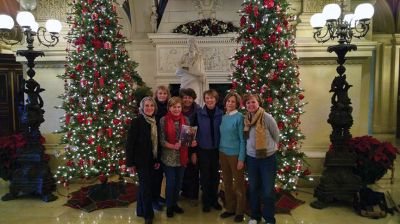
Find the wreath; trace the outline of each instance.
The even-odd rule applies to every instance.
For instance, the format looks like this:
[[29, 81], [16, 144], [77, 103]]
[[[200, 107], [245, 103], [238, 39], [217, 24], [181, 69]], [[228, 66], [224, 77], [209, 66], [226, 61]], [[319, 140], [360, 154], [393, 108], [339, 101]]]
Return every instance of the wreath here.
[[232, 32], [238, 32], [239, 29], [230, 22], [226, 23], [225, 22], [214, 19], [208, 18], [209, 19], [204, 19], [193, 21], [180, 25], [172, 31], [174, 32], [172, 33], [181, 33], [190, 35], [201, 36], [214, 36], [225, 33]]

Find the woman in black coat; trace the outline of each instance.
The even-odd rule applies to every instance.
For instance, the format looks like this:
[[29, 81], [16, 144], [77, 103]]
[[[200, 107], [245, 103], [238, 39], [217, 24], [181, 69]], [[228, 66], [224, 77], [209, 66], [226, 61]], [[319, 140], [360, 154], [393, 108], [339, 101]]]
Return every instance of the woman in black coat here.
[[152, 205], [152, 193], [151, 189], [152, 183], [152, 176], [155, 170], [159, 169], [160, 164], [159, 163], [160, 153], [158, 149], [158, 138], [156, 121], [154, 115], [157, 109], [156, 103], [152, 97], [145, 97], [140, 103], [140, 115], [132, 121], [128, 134], [126, 150], [126, 164], [129, 172], [133, 172], [136, 170], [139, 180], [139, 189], [137, 197], [137, 209], [136, 211], [137, 215], [144, 218], [146, 224], [151, 224], [154, 216]]

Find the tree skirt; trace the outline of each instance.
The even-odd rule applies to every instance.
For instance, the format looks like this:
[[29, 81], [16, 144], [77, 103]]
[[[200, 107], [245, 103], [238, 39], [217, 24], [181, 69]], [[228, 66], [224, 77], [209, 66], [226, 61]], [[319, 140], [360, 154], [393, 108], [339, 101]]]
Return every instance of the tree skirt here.
[[278, 193], [277, 195], [277, 199], [275, 205], [276, 213], [283, 213], [290, 214], [291, 210], [292, 210], [301, 205], [305, 203], [305, 201], [300, 200], [296, 198], [290, 193], [284, 192], [286, 193]]
[[[291, 193], [287, 192], [281, 192], [276, 194], [275, 211], [277, 213], [290, 214], [291, 210], [292, 210], [301, 205], [305, 203], [305, 201], [295, 198]], [[251, 212], [250, 208], [249, 195], [247, 191], [247, 202], [245, 210], [245, 213], [250, 216]], [[220, 197], [224, 205], [225, 205], [225, 200], [224, 191], [220, 191], [219, 193], [219, 197]], [[262, 208], [263, 204], [261, 204]]]
[[93, 185], [87, 187], [83, 187], [79, 190], [72, 193], [70, 198], [65, 205], [74, 208], [78, 208], [84, 210], [82, 211], [90, 212], [98, 209], [102, 209], [116, 207], [126, 207], [131, 203], [136, 201], [136, 193], [138, 189], [136, 185], [131, 183], [113, 182], [109, 182], [105, 183]]

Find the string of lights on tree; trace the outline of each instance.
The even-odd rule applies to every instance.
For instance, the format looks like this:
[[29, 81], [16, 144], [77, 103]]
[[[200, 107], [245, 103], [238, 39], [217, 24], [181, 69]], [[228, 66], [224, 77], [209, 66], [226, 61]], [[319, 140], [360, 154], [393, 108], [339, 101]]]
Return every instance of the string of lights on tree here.
[[68, 54], [64, 74], [59, 76], [65, 81], [65, 93], [60, 96], [63, 100], [61, 108], [65, 110], [65, 116], [61, 119], [63, 136], [62, 141], [65, 145], [65, 156], [66, 164], [58, 167], [55, 177], [66, 187], [72, 178], [99, 178], [103, 183], [110, 175], [117, 174], [123, 176], [128, 175], [125, 165], [125, 157], [124, 148], [128, 127], [133, 117], [136, 103], [133, 96], [134, 85], [141, 81], [135, 70], [137, 64], [130, 60], [124, 46], [126, 40], [120, 32], [121, 27], [118, 23], [115, 0], [74, 0], [69, 5], [71, 10], [67, 19], [70, 29], [67, 36], [68, 47], [66, 50]]
[[280, 133], [280, 138], [278, 154], [278, 165], [276, 189], [286, 191], [295, 190], [299, 178], [312, 179], [308, 176], [310, 172], [305, 166], [305, 154], [299, 151], [304, 136], [300, 128], [300, 115], [304, 113], [303, 90], [300, 86], [300, 81], [298, 67], [298, 59], [296, 53], [296, 46], [293, 28], [290, 23], [295, 18], [288, 13], [289, 5], [287, 1], [269, 0], [245, 0], [242, 5], [244, 9], [239, 11], [240, 15], [240, 27], [238, 41], [241, 47], [236, 50], [234, 57], [235, 63], [235, 69], [231, 76], [232, 88], [242, 95], [249, 93], [260, 95], [263, 101], [261, 106], [274, 117], [277, 122]]

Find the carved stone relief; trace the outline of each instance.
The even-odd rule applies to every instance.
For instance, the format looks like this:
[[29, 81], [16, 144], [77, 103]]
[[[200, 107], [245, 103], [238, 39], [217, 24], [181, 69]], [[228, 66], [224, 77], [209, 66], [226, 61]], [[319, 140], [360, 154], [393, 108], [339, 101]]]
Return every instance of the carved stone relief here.
[[[335, 3], [340, 4], [341, 2], [341, 0], [317, 0], [319, 1], [313, 0], [304, 0], [304, 12], [311, 12], [313, 13], [322, 12], [324, 6], [328, 4]], [[350, 7], [350, 0], [344, 0], [345, 10], [349, 9]]]
[[215, 18], [216, 9], [222, 5], [222, 0], [192, 0], [192, 2], [195, 8], [199, 10], [199, 14], [201, 18]]
[[37, 5], [37, 7], [35, 13], [36, 20], [41, 21], [45, 21], [48, 19], [57, 19], [61, 21], [65, 20], [67, 16], [66, 15], [69, 9], [68, 8], [67, 1], [63, 0], [38, 0]]
[[178, 61], [180, 60], [183, 54], [187, 52], [187, 49], [183, 48], [173, 48], [167, 47], [169, 48], [160, 48], [158, 53], [159, 63], [158, 71], [161, 73], [175, 73], [177, 66]]
[[204, 47], [206, 48], [202, 48], [202, 50], [205, 60], [205, 70], [209, 72], [217, 72], [215, 71], [221, 72], [225, 72], [230, 71], [230, 67], [231, 63], [230, 57], [232, 57], [234, 53], [235, 48], [231, 47]]
[[[205, 68], [206, 73], [211, 72], [229, 72], [231, 63], [230, 57], [232, 57], [234, 53], [235, 47], [200, 47], [200, 50], [204, 58]], [[187, 52], [187, 48], [173, 48], [167, 47], [169, 48], [160, 48], [158, 54], [159, 59], [158, 72], [163, 73], [175, 73], [177, 66], [178, 61], [180, 60], [183, 55]]]

